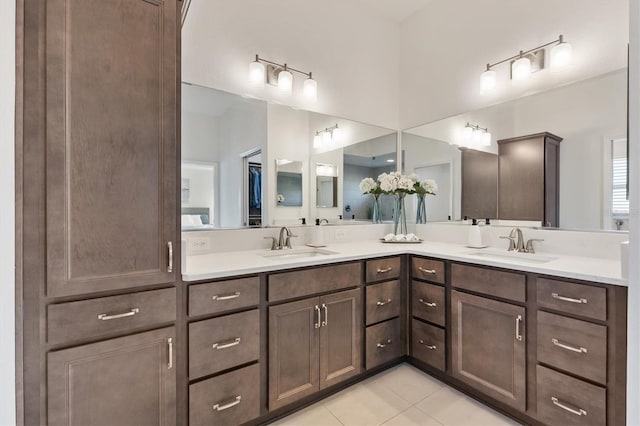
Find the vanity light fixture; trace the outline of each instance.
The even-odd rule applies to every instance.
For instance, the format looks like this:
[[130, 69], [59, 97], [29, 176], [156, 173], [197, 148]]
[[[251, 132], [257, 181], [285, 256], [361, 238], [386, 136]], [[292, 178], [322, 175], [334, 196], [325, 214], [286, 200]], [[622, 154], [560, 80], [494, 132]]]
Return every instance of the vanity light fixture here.
[[342, 134], [342, 130], [338, 127], [338, 123], [333, 126], [329, 127], [322, 130], [316, 131], [313, 141], [313, 148], [320, 148], [323, 146], [327, 146], [340, 140]]
[[313, 79], [311, 72], [304, 72], [294, 68], [290, 67], [286, 64], [281, 64], [261, 58], [256, 53], [255, 60], [249, 64], [249, 80], [252, 85], [256, 87], [263, 87], [265, 82], [278, 87], [283, 93], [288, 95], [292, 93], [293, 87], [293, 76], [292, 71], [308, 77], [303, 84], [303, 94], [305, 98], [313, 101], [317, 101], [317, 81]]
[[483, 128], [476, 124], [471, 124], [467, 122], [463, 130], [463, 137], [465, 141], [470, 147], [474, 145], [477, 146], [491, 146], [491, 134], [487, 128]]
[[481, 94], [487, 94], [492, 92], [497, 86], [497, 74], [493, 68], [509, 61], [511, 69], [511, 79], [515, 82], [519, 82], [528, 79], [532, 73], [536, 72], [545, 68], [545, 48], [555, 45], [551, 50], [550, 55], [550, 67], [552, 71], [557, 71], [565, 68], [571, 63], [572, 51], [571, 45], [565, 41], [562, 34], [555, 40], [526, 51], [521, 51], [516, 55], [510, 57], [492, 64], [487, 64], [486, 69], [481, 75], [480, 82], [480, 90]]

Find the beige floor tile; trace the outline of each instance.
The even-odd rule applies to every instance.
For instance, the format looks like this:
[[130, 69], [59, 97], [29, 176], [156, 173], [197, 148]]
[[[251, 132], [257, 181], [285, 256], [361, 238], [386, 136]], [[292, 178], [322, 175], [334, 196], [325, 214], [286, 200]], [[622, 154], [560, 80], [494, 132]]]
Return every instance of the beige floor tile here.
[[327, 400], [324, 405], [339, 421], [345, 425], [363, 426], [378, 425], [390, 419], [410, 407], [411, 404], [406, 401], [390, 390], [378, 385], [359, 384], [340, 394]]
[[399, 366], [375, 376], [372, 378], [374, 383], [383, 385], [394, 392], [407, 401], [412, 404], [416, 404], [421, 400], [439, 390], [445, 386], [443, 383], [407, 364], [403, 364]]
[[434, 419], [430, 417], [423, 412], [414, 407], [410, 407], [410, 408], [404, 411], [383, 424], [383, 426], [441, 426], [441, 424]]
[[272, 424], [272, 426], [342, 426], [342, 423], [327, 409], [320, 403], [318, 403], [291, 415], [277, 422]]

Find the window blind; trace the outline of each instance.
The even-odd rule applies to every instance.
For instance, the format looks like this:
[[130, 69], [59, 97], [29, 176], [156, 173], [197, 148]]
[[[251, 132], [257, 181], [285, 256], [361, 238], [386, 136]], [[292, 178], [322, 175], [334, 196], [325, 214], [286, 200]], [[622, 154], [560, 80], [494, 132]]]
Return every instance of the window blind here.
[[612, 140], [612, 196], [611, 203], [612, 215], [615, 217], [628, 217], [629, 213], [629, 202], [626, 197], [627, 179], [627, 163], [626, 140], [622, 139]]

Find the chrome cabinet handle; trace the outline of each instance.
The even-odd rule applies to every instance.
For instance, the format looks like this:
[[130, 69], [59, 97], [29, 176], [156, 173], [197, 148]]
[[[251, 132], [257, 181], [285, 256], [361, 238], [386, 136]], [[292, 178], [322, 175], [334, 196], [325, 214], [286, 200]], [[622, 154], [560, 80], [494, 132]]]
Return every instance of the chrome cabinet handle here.
[[316, 321], [314, 324], [314, 328], [320, 328], [321, 324], [321, 316], [320, 307], [319, 309], [318, 305], [315, 305], [314, 309], [316, 313]]
[[436, 274], [436, 270], [434, 269], [426, 269], [422, 267], [420, 267], [419, 265], [418, 270], [424, 273], [431, 274], [435, 275]]
[[238, 395], [234, 397], [228, 402], [224, 403], [217, 403], [212, 406], [213, 411], [222, 411], [228, 409], [237, 405], [241, 402], [242, 396]]
[[587, 411], [581, 408], [573, 408], [560, 401], [557, 397], [552, 396], [551, 399], [552, 403], [566, 411], [579, 416], [585, 416], [587, 415]]
[[98, 315], [97, 318], [104, 321], [116, 319], [133, 316], [139, 313], [139, 308], [134, 308], [127, 312], [119, 314], [115, 314], [111, 315], [104, 313]]
[[521, 332], [522, 315], [517, 315], [515, 322], [515, 336], [518, 341], [522, 341], [523, 339]]
[[436, 345], [426, 345], [424, 341], [425, 340], [420, 339], [418, 342], [419, 342], [419, 344], [424, 346], [430, 350], [435, 350], [437, 348]]
[[214, 295], [212, 296], [212, 300], [217, 301], [233, 299], [238, 298], [241, 294], [240, 292], [236, 292], [231, 294], [218, 295]]
[[328, 325], [328, 307], [324, 304], [322, 304], [322, 308], [324, 312], [324, 321], [321, 322], [321, 326], [325, 326]]
[[377, 348], [384, 348], [388, 346], [388, 345], [392, 343], [392, 341], [391, 339], [387, 339], [386, 342], [382, 343], [377, 343]]
[[557, 346], [564, 349], [578, 353], [587, 353], [587, 348], [581, 347], [577, 347], [572, 345], [564, 344], [566, 343], [561, 343], [558, 339], [552, 338], [551, 340], [553, 345]]
[[168, 263], [167, 272], [171, 273], [173, 270], [173, 246], [171, 241], [170, 240], [167, 244], [168, 250]]
[[419, 299], [419, 302], [429, 307], [436, 307], [437, 305], [437, 303], [433, 302], [428, 302], [423, 299]]
[[392, 267], [389, 267], [385, 268], [378, 268], [377, 271], [378, 274], [386, 273], [392, 271], [393, 269]]
[[391, 303], [392, 301], [392, 299], [388, 299], [385, 301], [377, 301], [376, 304], [377, 306], [381, 307]]
[[587, 304], [587, 299], [585, 298], [581, 298], [579, 299], [562, 296], [557, 293], [552, 293], [552, 297], [558, 300], [574, 303], [581, 304]]
[[218, 350], [227, 348], [232, 347], [237, 345], [241, 343], [241, 339], [242, 338], [238, 337], [236, 338], [220, 342], [214, 343], [212, 346], [213, 349], [217, 349]]
[[168, 338], [167, 340], [168, 348], [168, 369], [171, 369], [173, 366], [173, 340], [172, 338]]

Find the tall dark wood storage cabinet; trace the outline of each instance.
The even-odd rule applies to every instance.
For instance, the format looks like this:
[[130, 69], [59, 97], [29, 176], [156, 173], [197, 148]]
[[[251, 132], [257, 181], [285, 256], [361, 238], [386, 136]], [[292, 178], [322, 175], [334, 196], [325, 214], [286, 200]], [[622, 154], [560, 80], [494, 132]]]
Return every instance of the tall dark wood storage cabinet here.
[[179, 163], [180, 0], [18, 0], [17, 121], [17, 205], [20, 230], [17, 235], [19, 312], [18, 331], [18, 420], [24, 424], [175, 424], [182, 409], [176, 402], [184, 398], [179, 381], [186, 364], [181, 354], [182, 337], [181, 308], [180, 264], [178, 195]]
[[548, 132], [536, 134], [497, 141], [499, 148], [498, 218], [508, 220], [519, 220], [540, 221], [544, 227], [559, 227], [559, 154], [561, 138]]

